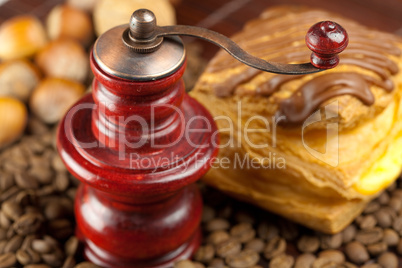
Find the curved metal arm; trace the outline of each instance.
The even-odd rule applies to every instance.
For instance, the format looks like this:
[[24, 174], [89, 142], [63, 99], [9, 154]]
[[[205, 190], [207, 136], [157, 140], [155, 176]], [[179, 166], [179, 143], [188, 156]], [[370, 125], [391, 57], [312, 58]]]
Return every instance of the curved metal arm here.
[[177, 35], [197, 37], [212, 43], [222, 48], [235, 58], [241, 62], [254, 68], [264, 71], [280, 74], [284, 74], [297, 75], [315, 73], [324, 70], [314, 67], [311, 63], [293, 64], [285, 64], [269, 62], [251, 55], [238, 46], [236, 43], [227, 37], [221, 34], [204, 28], [192, 26], [174, 25], [176, 26], [160, 26], [156, 27], [154, 36], [157, 38], [160, 37], [173, 36]]
[[269, 62], [251, 55], [238, 46], [235, 42], [221, 34], [207, 29], [193, 26], [185, 26], [181, 25], [171, 26], [157, 26], [155, 16], [150, 10], [144, 9], [139, 9], [132, 14], [130, 21], [129, 28], [124, 32], [122, 37], [124, 43], [135, 51], [141, 53], [150, 53], [158, 49], [162, 43], [163, 37], [180, 35], [189, 36], [200, 38], [212, 43], [222, 48], [239, 61], [254, 68], [264, 71], [280, 74], [285, 74], [298, 75], [314, 73], [335, 67], [339, 62], [339, 58], [338, 54], [345, 49], [348, 43], [348, 34], [339, 24], [329, 21], [318, 22], [309, 29], [306, 36], [306, 43], [309, 49], [313, 52], [311, 56], [311, 63], [293, 64], [286, 64]]

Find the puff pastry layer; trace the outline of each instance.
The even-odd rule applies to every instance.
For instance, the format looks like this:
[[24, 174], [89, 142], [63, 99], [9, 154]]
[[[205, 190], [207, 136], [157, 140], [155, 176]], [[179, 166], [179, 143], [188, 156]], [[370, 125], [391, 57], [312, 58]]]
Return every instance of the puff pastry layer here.
[[355, 22], [324, 11], [295, 7], [282, 6], [264, 11], [259, 18], [247, 24], [243, 30], [232, 38], [248, 52], [268, 60], [291, 63], [308, 62], [310, 53], [304, 43], [304, 36], [310, 26], [319, 21], [332, 20], [342, 25], [349, 32], [350, 44], [341, 56], [340, 65], [334, 69], [311, 75], [287, 77], [255, 70], [238, 62], [222, 51], [215, 56], [190, 95], [207, 107], [214, 117], [220, 131], [221, 145], [219, 156], [214, 166], [203, 179], [209, 184], [238, 198], [282, 215], [314, 229], [328, 233], [334, 233], [341, 230], [360, 214], [365, 205], [398, 177], [402, 166], [402, 112], [401, 107], [402, 79], [401, 39], [393, 35], [367, 28]]

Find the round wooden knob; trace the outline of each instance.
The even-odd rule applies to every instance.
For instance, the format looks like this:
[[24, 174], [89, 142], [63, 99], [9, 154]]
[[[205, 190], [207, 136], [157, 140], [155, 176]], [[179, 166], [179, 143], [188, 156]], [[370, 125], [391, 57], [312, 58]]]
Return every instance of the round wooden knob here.
[[311, 63], [316, 67], [322, 69], [329, 69], [337, 66], [339, 62], [339, 58], [338, 54], [344, 50], [347, 46], [349, 41], [347, 32], [343, 27], [336, 23], [331, 21], [323, 21], [317, 23], [310, 28], [307, 33], [305, 38], [308, 48], [312, 51], [311, 58]]

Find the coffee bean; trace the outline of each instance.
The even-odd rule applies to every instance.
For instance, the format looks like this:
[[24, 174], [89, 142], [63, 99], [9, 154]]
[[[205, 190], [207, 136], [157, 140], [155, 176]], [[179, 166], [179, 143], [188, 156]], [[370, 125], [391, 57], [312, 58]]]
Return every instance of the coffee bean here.
[[18, 248], [19, 249], [22, 244], [23, 240], [23, 237], [17, 235], [13, 237], [7, 242], [7, 243], [4, 248], [3, 253], [16, 252]]
[[28, 170], [27, 175], [28, 175], [36, 179], [36, 181], [42, 184], [48, 184], [52, 182], [53, 176], [53, 172], [47, 168], [39, 166], [35, 167], [33, 167]]
[[318, 250], [318, 249], [320, 245], [320, 241], [318, 237], [306, 235], [304, 235], [300, 237], [297, 243], [297, 247], [299, 250], [300, 251], [304, 253], [313, 253]]
[[206, 268], [205, 265], [199, 262], [193, 262], [194, 266], [197, 268]]
[[390, 228], [384, 230], [384, 234], [383, 241], [389, 246], [395, 246], [397, 245], [399, 240], [399, 236], [397, 232], [392, 229], [388, 229]]
[[244, 211], [240, 211], [236, 213], [234, 219], [235, 217], [236, 222], [243, 223], [254, 224], [255, 220], [248, 212]]
[[377, 199], [378, 202], [382, 205], [384, 205], [388, 203], [390, 199], [389, 194], [387, 192], [383, 192]]
[[36, 203], [36, 196], [34, 192], [35, 191], [29, 190], [19, 192], [16, 196], [15, 201], [19, 206], [21, 206], [25, 207], [29, 205], [34, 205], [32, 204]]
[[20, 205], [19, 205], [14, 201], [8, 200], [10, 201], [3, 202], [1, 209], [4, 214], [4, 215], [13, 220], [17, 220], [19, 216], [23, 213], [23, 211]]
[[367, 249], [371, 256], [376, 256], [386, 251], [388, 248], [387, 244], [383, 242], [378, 242], [378, 243], [367, 245]]
[[375, 227], [377, 223], [377, 222], [376, 218], [372, 215], [367, 215], [365, 216], [364, 216], [359, 225], [360, 228], [363, 229], [370, 229]]
[[360, 242], [365, 245], [371, 244], [375, 243], [379, 241], [383, 238], [383, 231], [381, 228], [377, 227], [374, 228], [365, 230], [359, 230], [356, 235], [356, 240]]
[[42, 167], [48, 169], [50, 169], [50, 164], [43, 155], [32, 155], [34, 156], [30, 156], [28, 160], [29, 160], [30, 166], [31, 168], [36, 167]]
[[295, 263], [294, 268], [311, 268], [315, 260], [316, 260], [316, 256], [310, 253], [306, 253], [299, 255], [296, 259]]
[[340, 247], [342, 243], [343, 239], [342, 233], [336, 233], [338, 234], [330, 235], [321, 235], [321, 248], [324, 249], [334, 249]]
[[225, 263], [223, 259], [216, 258], [212, 259], [209, 263], [209, 266], [208, 267], [218, 268], [222, 268], [226, 267], [225, 264]]
[[3, 192], [7, 190], [13, 186], [15, 185], [15, 183], [13, 175], [9, 173], [4, 172], [0, 170], [0, 190]]
[[357, 232], [357, 229], [355, 225], [353, 224], [351, 224], [343, 230], [342, 235], [342, 239], [343, 243], [347, 243], [353, 240], [354, 239]]
[[74, 256], [78, 250], [79, 242], [78, 238], [74, 236], [73, 236], [69, 238], [65, 244], [65, 252], [67, 256]]
[[3, 165], [4, 171], [12, 173], [16, 173], [22, 171], [23, 171], [28, 167], [28, 163], [23, 159], [19, 159], [18, 157], [14, 157], [12, 158], [7, 160]]
[[220, 230], [219, 231], [215, 231], [210, 234], [207, 238], [207, 242], [212, 244], [215, 245], [219, 244], [229, 239], [230, 237], [230, 236], [226, 231]]
[[312, 268], [337, 268], [338, 264], [329, 259], [319, 257], [319, 258], [316, 259], [312, 265]]
[[391, 198], [388, 203], [388, 204], [395, 212], [399, 212], [402, 206], [402, 199], [398, 197], [391, 197]]
[[217, 255], [223, 258], [225, 258], [228, 256], [239, 253], [241, 249], [241, 243], [234, 239], [229, 239], [217, 245], [216, 246], [216, 251]]
[[363, 268], [383, 268], [382, 266], [376, 263], [369, 263], [365, 264], [362, 266], [360, 267]]
[[29, 255], [32, 261], [32, 263], [37, 263], [41, 261], [41, 256], [31, 248], [27, 248], [26, 251]]
[[0, 228], [0, 241], [6, 239], [6, 233], [7, 233], [6, 229]]
[[299, 226], [294, 223], [289, 221], [285, 221], [285, 220], [279, 223], [280, 229], [280, 233], [281, 233], [283, 238], [287, 240], [292, 240], [296, 239], [299, 235]]
[[6, 201], [16, 195], [22, 190], [16, 186], [12, 186], [0, 195], [0, 202], [2, 202]]
[[345, 262], [342, 267], [341, 265], [339, 268], [358, 268], [358, 266], [354, 264], [349, 262]]
[[3, 229], [7, 229], [9, 228], [11, 224], [11, 220], [7, 217], [3, 211], [0, 211], [0, 224]]
[[15, 254], [11, 253], [8, 253], [0, 255], [0, 268], [6, 268], [11, 267], [15, 265], [16, 265], [17, 260]]
[[[173, 267], [174, 268], [196, 268], [196, 266], [189, 260], [182, 260], [177, 262], [176, 262]], [[87, 268], [86, 266], [85, 268]]]
[[22, 250], [28, 250], [26, 249], [31, 248], [32, 242], [32, 241], [37, 238], [36, 237], [35, 235], [27, 235], [24, 239], [22, 244], [20, 248]]
[[37, 196], [41, 197], [43, 196], [47, 196], [53, 194], [55, 191], [55, 189], [53, 185], [46, 185], [40, 188], [36, 191]]
[[9, 228], [7, 231], [6, 235], [6, 239], [10, 239], [16, 234], [14, 230], [12, 229], [14, 228]]
[[195, 254], [194, 255], [194, 259], [197, 261], [207, 263], [212, 260], [215, 254], [215, 251], [213, 246], [209, 244], [207, 244], [207, 245], [199, 247], [199, 248]]
[[24, 266], [24, 268], [51, 268], [51, 266], [44, 264], [32, 264]]
[[77, 192], [76, 188], [72, 188], [68, 189], [66, 193], [68, 197], [72, 200], [74, 200], [76, 195], [76, 190]]
[[375, 216], [379, 226], [383, 228], [387, 228], [392, 226], [393, 217], [389, 210], [390, 209], [380, 209], [374, 213], [374, 217]]
[[240, 253], [233, 255], [227, 256], [225, 260], [227, 264], [231, 267], [236, 268], [246, 268], [257, 264], [260, 258], [258, 253], [252, 250], [245, 249], [245, 250], [240, 252]]
[[294, 259], [292, 256], [284, 254], [283, 254], [273, 257], [269, 264], [269, 267], [272, 268], [290, 268], [292, 267], [294, 263]]
[[363, 212], [363, 213], [367, 214], [371, 214], [379, 210], [381, 206], [378, 202], [374, 200], [375, 201], [371, 201], [365, 208]]
[[402, 234], [402, 216], [398, 216], [398, 217], [394, 219], [393, 224], [392, 226], [395, 231], [397, 231], [401, 236]]
[[346, 244], [345, 248], [345, 252], [348, 258], [353, 262], [357, 264], [361, 264], [368, 260], [369, 259], [369, 255], [366, 249], [363, 245], [363, 244], [357, 241], [355, 241], [347, 244]]
[[215, 216], [215, 210], [212, 208], [208, 206], [204, 206], [203, 208], [201, 221], [204, 223], [212, 220]]
[[24, 173], [16, 173], [15, 176], [15, 181], [17, 186], [22, 189], [37, 189], [39, 188], [39, 184], [37, 180], [32, 176]]
[[62, 268], [74, 268], [74, 267], [76, 263], [76, 262], [73, 256], [68, 256], [65, 260], [63, 264]]
[[398, 188], [392, 191], [392, 196], [395, 197], [402, 198], [402, 189]]
[[54, 181], [54, 187], [56, 191], [63, 192], [67, 189], [69, 185], [69, 181], [68, 176], [66, 172], [60, 172], [56, 174], [56, 177]]
[[19, 263], [23, 265], [27, 265], [32, 263], [32, 261], [31, 257], [26, 251], [19, 249], [16, 253], [16, 258]]
[[206, 227], [205, 227], [207, 231], [211, 232], [221, 230], [225, 230], [229, 229], [230, 225], [228, 221], [224, 219], [220, 218], [215, 218], [208, 222], [207, 221]]
[[36, 232], [41, 226], [44, 220], [43, 216], [37, 213], [26, 213], [16, 220], [13, 225], [13, 228], [17, 234], [23, 235], [32, 234]]
[[60, 154], [54, 153], [52, 156], [52, 160], [51, 165], [54, 170], [58, 172], [63, 172], [67, 171], [65, 164], [64, 164], [59, 155]]
[[32, 249], [41, 254], [45, 254], [50, 252], [52, 251], [52, 247], [45, 241], [40, 239], [34, 239], [32, 242]]
[[398, 266], [398, 260], [397, 256], [393, 253], [389, 252], [385, 252], [379, 256], [378, 259], [378, 263], [384, 268], [397, 268]]
[[48, 222], [49, 233], [54, 237], [57, 239], [65, 239], [69, 237], [73, 234], [73, 229], [70, 221], [66, 219], [57, 219]]
[[397, 253], [400, 255], [402, 255], [402, 240], [401, 238], [398, 242], [397, 247]]
[[274, 239], [269, 240], [264, 250], [264, 257], [268, 259], [270, 259], [276, 256], [280, 255], [284, 253], [286, 249], [286, 242], [283, 238], [279, 237], [272, 238]]
[[59, 258], [59, 257], [54, 254], [44, 254], [42, 255], [41, 256], [42, 260], [47, 264], [53, 267], [61, 267], [63, 263], [63, 260]]
[[238, 224], [231, 228], [230, 233], [232, 237], [236, 239], [240, 242], [243, 243], [247, 242], [251, 240], [255, 237], [255, 231], [250, 223], [246, 223], [245, 222]]
[[263, 240], [259, 238], [255, 238], [249, 241], [245, 244], [245, 249], [253, 250], [258, 253], [264, 252], [263, 251], [265, 247], [265, 244]]
[[68, 214], [64, 206], [59, 202], [48, 202], [45, 207], [44, 212], [46, 219], [50, 220], [59, 219], [64, 217]]
[[4, 249], [8, 241], [6, 240], [1, 240], [0, 243], [0, 254], [4, 253]]
[[266, 223], [268, 222], [262, 222], [264, 223], [260, 223], [257, 230], [258, 234], [259, 237], [265, 240], [270, 240], [275, 237], [279, 235], [279, 230], [277, 226], [272, 224]]
[[47, 126], [39, 119], [35, 117], [30, 117], [28, 121], [27, 128], [30, 134], [37, 135], [42, 135], [48, 132], [49, 130]]
[[344, 253], [338, 250], [330, 249], [329, 250], [325, 250], [319, 253], [318, 257], [321, 258], [326, 259], [338, 264], [341, 264], [345, 262], [345, 258]]

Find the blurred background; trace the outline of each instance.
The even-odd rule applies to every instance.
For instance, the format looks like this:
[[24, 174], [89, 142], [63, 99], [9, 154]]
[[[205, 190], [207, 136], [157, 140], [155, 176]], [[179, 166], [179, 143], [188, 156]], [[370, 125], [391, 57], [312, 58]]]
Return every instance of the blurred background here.
[[[265, 9], [271, 6], [290, 4], [304, 5], [326, 9], [354, 19], [368, 26], [374, 27], [385, 31], [402, 34], [402, 0], [341, 0], [333, 1], [311, 0], [205, 0], [201, 1], [197, 0], [169, 0], [174, 6], [176, 11], [177, 23], [181, 24], [196, 25], [214, 30], [229, 36], [242, 28], [245, 22], [256, 17]], [[19, 14], [33, 14], [44, 20], [51, 9], [55, 6], [66, 1], [60, 0], [12, 0], [6, 1], [2, 0], [0, 8], [0, 22]], [[218, 49], [202, 42], [202, 46], [208, 48], [202, 51], [205, 58], [211, 58]]]

